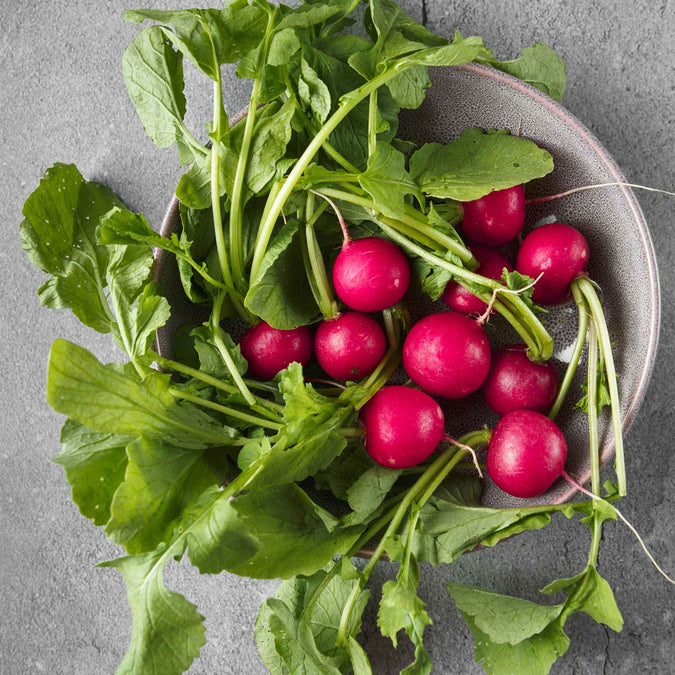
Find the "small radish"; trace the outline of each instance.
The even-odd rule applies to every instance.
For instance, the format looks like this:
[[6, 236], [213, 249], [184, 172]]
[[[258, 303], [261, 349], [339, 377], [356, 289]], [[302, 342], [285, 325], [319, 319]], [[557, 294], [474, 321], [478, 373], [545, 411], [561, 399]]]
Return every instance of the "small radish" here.
[[346, 238], [333, 266], [332, 279], [337, 296], [350, 308], [363, 312], [381, 311], [394, 305], [402, 299], [409, 287], [411, 274], [408, 260], [400, 249], [390, 241], [377, 237], [369, 237], [355, 240]]
[[383, 330], [374, 318], [368, 315], [353, 311], [349, 311], [334, 319], [322, 321], [315, 334], [315, 352], [318, 363], [330, 377], [341, 381], [356, 380], [371, 374], [383, 357], [387, 348], [386, 338]]
[[313, 354], [313, 338], [311, 330], [305, 325], [291, 330], [275, 329], [264, 321], [246, 330], [239, 342], [242, 355], [248, 362], [248, 375], [263, 380], [271, 380], [279, 372], [287, 367], [291, 362], [298, 362], [305, 367], [311, 359]]
[[428, 315], [416, 323], [407, 335], [403, 348], [403, 365], [410, 378], [419, 386], [430, 394], [449, 399], [460, 398], [477, 390], [483, 383], [489, 372], [491, 357], [489, 341], [483, 329], [473, 320], [461, 314], [451, 311]]
[[518, 252], [516, 268], [520, 273], [536, 279], [541, 275], [534, 286], [533, 301], [545, 305], [556, 305], [566, 303], [570, 298], [570, 283], [588, 267], [589, 247], [583, 235], [573, 227], [562, 223], [551, 223], [536, 228], [526, 236]]
[[509, 413], [500, 419], [493, 432], [488, 446], [486, 458], [486, 468], [490, 477], [499, 488], [513, 496], [524, 498], [532, 498], [540, 495], [550, 488], [557, 478], [564, 477], [564, 469], [567, 453], [567, 445], [562, 433], [555, 423], [539, 412], [524, 410]]
[[504, 348], [493, 356], [490, 371], [482, 389], [484, 400], [491, 409], [500, 416], [516, 410], [532, 410], [542, 413], [548, 413], [556, 398], [558, 392], [559, 380], [556, 369], [550, 361], [543, 363], [534, 363], [528, 358], [526, 345], [512, 345]]
[[461, 203], [463, 213], [462, 228], [468, 239], [476, 243], [491, 246], [500, 246], [515, 238], [521, 231], [525, 222], [525, 209], [526, 203], [522, 184], [506, 189], [494, 191], [476, 200]]
[[402, 386], [388, 386], [379, 390], [361, 410], [360, 419], [365, 429], [365, 448], [374, 461], [386, 467], [399, 469], [411, 467], [426, 460], [444, 438], [444, 415], [439, 405], [428, 395], [416, 389]]
[[[487, 304], [474, 295], [468, 290], [452, 279], [446, 286], [441, 298], [449, 308], [466, 315], [482, 315], [487, 309]], [[506, 268], [509, 272], [513, 271], [513, 266], [505, 257], [496, 251], [482, 246], [474, 245], [468, 247], [480, 265], [474, 272], [485, 277], [501, 281], [503, 269]]]

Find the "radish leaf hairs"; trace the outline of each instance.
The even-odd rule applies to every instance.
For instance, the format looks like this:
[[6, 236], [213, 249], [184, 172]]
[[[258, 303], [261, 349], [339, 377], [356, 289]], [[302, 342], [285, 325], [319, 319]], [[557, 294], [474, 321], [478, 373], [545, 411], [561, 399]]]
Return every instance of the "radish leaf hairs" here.
[[[187, 560], [201, 571], [283, 579], [276, 595], [262, 605], [254, 629], [261, 657], [272, 673], [371, 673], [368, 656], [358, 641], [371, 573], [383, 554], [400, 563], [398, 576], [383, 586], [377, 624], [395, 647], [403, 630], [414, 646], [414, 661], [403, 672], [428, 673], [432, 668], [423, 635], [432, 618], [417, 594], [420, 562], [451, 563], [465, 552], [547, 524], [554, 512], [581, 516], [594, 532], [588, 564], [578, 576], [551, 583], [544, 592], [568, 594], [560, 604], [541, 606], [451, 582], [447, 587], [476, 638], [476, 655], [488, 672], [504, 672], [517, 662], [533, 673], [545, 673], [567, 647], [564, 621], [579, 610], [619, 631], [622, 621], [610, 590], [596, 570], [601, 523], [615, 517], [613, 487], [601, 500], [594, 468], [592, 501], [499, 510], [481, 507], [478, 452], [491, 444], [491, 431], [482, 428], [456, 439], [446, 435], [442, 410], [428, 393], [456, 396], [467, 392], [426, 392], [389, 382], [402, 363], [423, 389], [434, 376], [418, 348], [405, 305], [408, 286], [439, 300], [450, 282], [486, 309], [502, 315], [522, 339], [519, 353], [537, 363], [549, 360], [554, 344], [536, 310], [539, 278], [528, 269], [515, 273], [508, 263], [485, 275], [455, 228], [479, 202], [516, 194], [511, 239], [521, 230], [525, 205], [522, 185], [553, 171], [553, 157], [529, 140], [496, 129], [468, 129], [449, 144], [430, 143], [418, 148], [396, 136], [399, 109], [420, 107], [430, 84], [428, 67], [479, 63], [511, 73], [559, 100], [565, 88], [565, 65], [550, 47], [539, 42], [512, 61], [498, 61], [478, 36], [443, 38], [419, 25], [392, 0], [369, 0], [363, 16], [366, 38], [349, 34], [360, 0], [306, 0], [294, 8], [261, 0], [229, 0], [221, 9], [129, 10], [124, 18], [143, 25], [123, 55], [122, 66], [128, 94], [149, 137], [159, 148], [175, 147], [184, 172], [177, 187], [182, 231], [164, 238], [106, 187], [86, 180], [74, 165], [54, 163], [24, 204], [20, 241], [31, 262], [49, 276], [37, 293], [42, 306], [70, 310], [86, 325], [110, 336], [126, 356], [124, 362], [104, 364], [82, 347], [57, 338], [49, 356], [47, 398], [54, 410], [66, 416], [57, 463], [64, 467], [77, 508], [126, 551], [124, 556], [100, 565], [115, 568], [125, 580], [133, 627], [131, 642], [117, 673], [171, 675], [187, 671], [206, 640], [203, 618], [189, 600], [165, 587], [163, 569], [168, 560]], [[598, 298], [589, 279], [569, 278], [577, 305], [590, 311], [601, 345], [594, 343], [584, 408], [589, 412], [591, 452], [597, 454], [597, 406], [608, 398], [616, 411], [615, 376]], [[174, 355], [156, 353], [155, 337], [172, 312], [159, 284], [152, 280], [153, 248], [174, 254], [187, 298], [205, 309], [205, 323], [184, 329]], [[185, 66], [197, 68], [213, 95], [213, 112], [200, 131], [186, 127]], [[252, 81], [248, 115], [231, 126], [223, 102], [222, 64], [235, 64], [237, 76]], [[490, 365], [487, 332], [468, 318], [452, 315], [483, 343], [485, 357], [471, 391], [481, 386]], [[366, 282], [343, 270], [350, 255], [373, 266]], [[361, 571], [349, 560], [369, 542], [375, 551]], [[247, 331], [237, 345], [222, 320], [238, 321]], [[570, 385], [566, 376], [549, 416], [553, 419]], [[580, 336], [591, 324], [580, 312]], [[580, 337], [574, 367], [585, 344]]]

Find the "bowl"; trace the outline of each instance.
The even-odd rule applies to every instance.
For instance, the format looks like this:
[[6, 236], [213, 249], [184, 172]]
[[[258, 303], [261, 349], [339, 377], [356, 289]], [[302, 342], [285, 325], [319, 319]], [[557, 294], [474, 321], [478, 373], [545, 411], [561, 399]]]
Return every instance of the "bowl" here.
[[[504, 128], [528, 138], [551, 153], [556, 167], [551, 174], [526, 186], [527, 198], [556, 194], [578, 186], [627, 181], [611, 157], [589, 130], [558, 103], [522, 81], [488, 67], [471, 64], [461, 66], [430, 69], [432, 85], [421, 108], [401, 112], [398, 136], [418, 143], [451, 141], [468, 127]], [[658, 275], [651, 238], [641, 210], [629, 187], [609, 187], [585, 191], [554, 201], [529, 206], [525, 233], [542, 219], [551, 218], [573, 225], [585, 235], [590, 247], [589, 274], [600, 285], [617, 367], [624, 433], [635, 416], [644, 397], [653, 366], [657, 346], [660, 311]], [[163, 355], [170, 355], [176, 328], [185, 323], [199, 323], [207, 319], [204, 309], [190, 303], [183, 292], [174, 258], [163, 250], [156, 253], [155, 277], [159, 280], [172, 307], [171, 320], [158, 333], [158, 348]], [[582, 360], [558, 419], [568, 444], [567, 472], [584, 484], [590, 477], [586, 415], [574, 409], [574, 402], [581, 397], [580, 385], [585, 380], [585, 359]], [[455, 437], [486, 424], [493, 426], [497, 419], [477, 393], [464, 399], [442, 402], [448, 431]], [[554, 361], [562, 374], [570, 356], [577, 329], [575, 304], [550, 309], [542, 319], [555, 341]], [[487, 507], [504, 508], [567, 501], [576, 491], [565, 482], [559, 479], [547, 493], [532, 500], [508, 496], [486, 479], [481, 501]], [[502, 343], [521, 341], [501, 317], [494, 317], [487, 326], [493, 348]], [[606, 464], [615, 450], [607, 410], [600, 417], [601, 462]], [[160, 229], [164, 237], [180, 230], [178, 200], [172, 198]], [[412, 317], [446, 309], [444, 305], [416, 297], [409, 303]], [[246, 114], [244, 110], [234, 121]]]

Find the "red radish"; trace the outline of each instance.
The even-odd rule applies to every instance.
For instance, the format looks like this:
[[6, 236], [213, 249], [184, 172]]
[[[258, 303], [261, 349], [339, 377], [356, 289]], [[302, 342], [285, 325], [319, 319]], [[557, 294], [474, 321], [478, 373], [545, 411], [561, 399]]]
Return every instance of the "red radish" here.
[[522, 184], [506, 189], [494, 191], [476, 200], [461, 203], [463, 211], [462, 229], [468, 238], [476, 243], [491, 246], [500, 246], [515, 238], [521, 231], [525, 222], [525, 209], [526, 203]]
[[583, 235], [573, 227], [560, 223], [552, 223], [535, 228], [524, 240], [520, 248], [517, 258], [516, 268], [520, 273], [536, 279], [541, 275], [534, 287], [533, 300], [542, 305], [556, 305], [565, 303], [570, 298], [570, 283], [588, 267], [589, 247]]
[[403, 365], [410, 378], [419, 386], [430, 394], [451, 399], [463, 397], [477, 390], [483, 383], [488, 374], [491, 358], [489, 341], [484, 331], [474, 320], [455, 312], [444, 312], [426, 316], [414, 325], [406, 338], [403, 348]]
[[416, 389], [402, 386], [387, 386], [378, 391], [361, 410], [360, 419], [365, 429], [365, 448], [373, 460], [386, 467], [400, 469], [413, 466], [426, 460], [444, 438], [444, 415], [439, 405], [428, 395]]
[[482, 389], [483, 396], [488, 406], [500, 416], [516, 410], [532, 410], [542, 413], [548, 413], [557, 396], [559, 381], [557, 372], [552, 362], [534, 363], [528, 358], [526, 345], [512, 345], [504, 348], [493, 356], [490, 371]]
[[318, 327], [315, 337], [315, 352], [319, 364], [330, 377], [343, 381], [359, 379], [372, 373], [383, 357], [387, 348], [386, 338], [383, 330], [374, 318], [368, 315], [353, 311], [349, 311], [335, 319], [323, 321]]
[[239, 342], [241, 352], [248, 363], [248, 374], [261, 380], [271, 380], [279, 372], [287, 367], [291, 362], [298, 362], [305, 367], [313, 356], [313, 338], [311, 330], [305, 325], [291, 330], [275, 329], [264, 321], [246, 330]]
[[510, 495], [523, 498], [530, 498], [538, 496], [545, 492], [559, 477], [563, 477], [567, 451], [567, 445], [562, 433], [555, 423], [539, 412], [524, 410], [509, 413], [500, 419], [492, 433], [486, 456], [486, 466], [488, 473], [495, 484]]
[[401, 250], [390, 241], [377, 237], [369, 237], [356, 240], [346, 239], [333, 267], [332, 276], [336, 294], [348, 307], [363, 312], [381, 311], [394, 305], [402, 299], [410, 284], [410, 266], [407, 259]]
[[[487, 309], [487, 304], [481, 300], [455, 281], [450, 281], [444, 291], [441, 298], [449, 308], [466, 315], [482, 315]], [[506, 268], [509, 272], [513, 271], [513, 266], [505, 257], [496, 251], [482, 246], [474, 245], [468, 247], [480, 265], [474, 272], [485, 277], [501, 281], [503, 268]]]

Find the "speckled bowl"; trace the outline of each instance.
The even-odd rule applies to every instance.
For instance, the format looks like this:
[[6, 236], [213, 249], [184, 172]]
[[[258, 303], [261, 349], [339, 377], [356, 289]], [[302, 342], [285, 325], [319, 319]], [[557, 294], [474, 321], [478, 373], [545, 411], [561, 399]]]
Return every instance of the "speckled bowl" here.
[[[527, 84], [493, 69], [472, 64], [458, 67], [431, 69], [432, 87], [420, 109], [401, 113], [399, 136], [418, 142], [449, 142], [470, 126], [507, 128], [535, 142], [553, 155], [556, 169], [550, 175], [527, 185], [527, 197], [555, 194], [577, 186], [626, 181], [616, 164], [589, 130], [556, 102]], [[610, 333], [614, 342], [624, 430], [630, 425], [644, 396], [653, 365], [657, 345], [660, 309], [658, 276], [652, 242], [640, 208], [630, 188], [614, 187], [578, 193], [569, 197], [529, 207], [526, 228], [530, 229], [539, 220], [552, 216], [579, 229], [587, 238], [591, 252], [589, 271], [592, 278], [601, 285]], [[586, 416], [573, 409], [586, 368], [583, 359], [558, 420], [568, 441], [567, 471], [584, 483], [590, 478]], [[182, 290], [173, 258], [161, 251], [157, 255], [156, 275], [164, 288], [173, 310], [171, 321], [157, 336], [161, 352], [170, 352], [173, 336], [178, 325], [206, 320], [201, 310], [188, 302]], [[443, 402], [448, 431], [455, 436], [487, 424], [493, 426], [497, 419], [477, 393], [462, 400]], [[576, 309], [573, 304], [553, 309], [542, 318], [554, 338], [556, 362], [562, 374], [576, 334]], [[487, 481], [482, 495], [485, 506], [502, 507], [567, 501], [574, 492], [562, 479], [538, 499], [526, 500], [509, 497]], [[506, 323], [495, 317], [487, 327], [493, 347], [520, 340]], [[611, 458], [614, 448], [608, 414], [600, 419], [601, 456], [603, 464]], [[163, 235], [180, 230], [178, 203], [172, 199], [162, 225]], [[409, 305], [414, 318], [446, 307], [414, 297]]]

